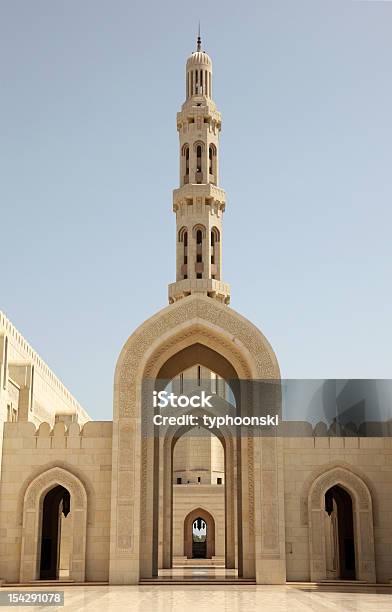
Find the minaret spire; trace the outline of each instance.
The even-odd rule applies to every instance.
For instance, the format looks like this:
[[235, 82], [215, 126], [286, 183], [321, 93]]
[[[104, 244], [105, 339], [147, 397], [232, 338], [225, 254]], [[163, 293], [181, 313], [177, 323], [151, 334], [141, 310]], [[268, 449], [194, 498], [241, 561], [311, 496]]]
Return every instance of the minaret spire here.
[[221, 117], [212, 98], [212, 60], [201, 47], [200, 23], [199, 23], [196, 49], [187, 60], [186, 69], [186, 98], [181, 110], [177, 115], [177, 127], [179, 135], [180, 175], [179, 187], [173, 191], [173, 210], [176, 215], [176, 282], [169, 284], [169, 303], [173, 303], [188, 296], [196, 294], [204, 295], [227, 305], [230, 300], [230, 287], [222, 280], [222, 221], [225, 208], [225, 193], [219, 182], [219, 138], [221, 127]]
[[199, 19], [198, 31], [197, 46], [197, 50], [198, 52], [201, 51], [201, 43], [200, 26], [200, 21]]

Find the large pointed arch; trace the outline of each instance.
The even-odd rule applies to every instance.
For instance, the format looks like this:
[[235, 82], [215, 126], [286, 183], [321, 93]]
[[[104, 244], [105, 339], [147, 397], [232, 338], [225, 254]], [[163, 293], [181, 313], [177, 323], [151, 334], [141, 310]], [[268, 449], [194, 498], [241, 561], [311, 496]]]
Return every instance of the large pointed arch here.
[[[124, 345], [116, 366], [114, 386], [114, 419], [110, 582], [120, 584], [138, 584], [141, 575], [148, 578], [149, 550], [145, 545], [140, 550], [141, 534], [146, 534], [153, 539], [156, 535], [149, 514], [154, 498], [153, 465], [154, 439], [141, 439], [142, 403], [142, 381], [146, 379], [156, 380], [159, 372], [170, 358], [191, 345], [200, 344], [218, 353], [230, 363], [239, 379], [280, 379], [277, 360], [269, 343], [256, 327], [233, 310], [205, 296], [191, 295], [164, 309], [140, 326]], [[255, 548], [255, 578], [260, 582], [285, 582], [282, 479], [277, 476], [282, 464], [282, 447], [279, 438], [264, 438], [263, 444], [257, 439], [245, 441], [241, 452], [250, 475], [247, 479], [246, 511], [251, 525], [246, 546]], [[254, 520], [254, 515], [263, 517], [263, 523]], [[271, 473], [274, 484], [271, 488]], [[264, 450], [268, 463], [264, 461]]]

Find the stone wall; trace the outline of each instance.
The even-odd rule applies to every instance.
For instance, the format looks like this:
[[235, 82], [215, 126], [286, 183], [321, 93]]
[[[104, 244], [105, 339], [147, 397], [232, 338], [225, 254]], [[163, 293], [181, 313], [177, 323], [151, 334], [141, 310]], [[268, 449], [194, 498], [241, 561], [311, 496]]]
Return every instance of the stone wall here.
[[284, 438], [284, 482], [287, 579], [292, 581], [301, 580], [306, 581], [310, 580], [310, 563], [308, 499], [312, 484], [318, 476], [333, 468], [342, 467], [348, 475], [353, 474], [363, 481], [370, 493], [372, 501], [376, 571], [377, 582], [389, 582], [392, 577], [392, 439], [380, 437], [376, 438], [340, 437], [299, 437], [297, 438]]
[[54, 467], [59, 467], [75, 475], [81, 482], [86, 490], [87, 502], [86, 575], [86, 581], [108, 580], [109, 562], [111, 479], [112, 449], [112, 422], [87, 422], [81, 430], [77, 423], [72, 423], [67, 427], [61, 422], [56, 424], [52, 429], [48, 423], [42, 423], [38, 429], [31, 423], [5, 423], [4, 431], [2, 478], [0, 496], [0, 531], [2, 544], [0, 548], [0, 579], [11, 581], [19, 581], [22, 539], [23, 509], [24, 494], [27, 488], [35, 479]]
[[188, 484], [190, 485], [173, 485], [173, 557], [180, 557], [184, 556], [184, 523], [186, 516], [196, 508], [202, 508], [211, 514], [214, 519], [215, 525], [215, 556], [224, 558], [225, 552], [225, 516], [224, 485], [219, 485]]

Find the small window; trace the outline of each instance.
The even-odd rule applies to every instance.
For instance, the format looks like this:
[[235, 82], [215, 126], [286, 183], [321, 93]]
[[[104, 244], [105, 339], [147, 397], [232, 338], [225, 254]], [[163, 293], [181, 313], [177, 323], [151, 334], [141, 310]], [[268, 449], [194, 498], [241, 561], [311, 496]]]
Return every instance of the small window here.
[[222, 479], [223, 478], [219, 477], [217, 479], [217, 484], [220, 485], [222, 484]]
[[198, 483], [201, 483], [201, 477], [198, 477], [197, 479]]
[[202, 263], [202, 256], [201, 254], [197, 254], [197, 260], [196, 258], [197, 263]]
[[183, 484], [182, 483], [182, 479], [181, 477], [177, 477], [177, 485]]
[[202, 279], [202, 274], [201, 273], [197, 273], [196, 276], [197, 279]]
[[180, 393], [183, 394], [184, 390], [184, 376], [182, 372], [180, 375]]

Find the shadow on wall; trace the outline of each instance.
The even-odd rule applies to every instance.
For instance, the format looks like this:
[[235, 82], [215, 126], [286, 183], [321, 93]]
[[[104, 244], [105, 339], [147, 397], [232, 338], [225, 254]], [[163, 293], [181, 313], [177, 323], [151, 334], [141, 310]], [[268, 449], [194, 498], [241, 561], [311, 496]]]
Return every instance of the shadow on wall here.
[[341, 379], [311, 380], [288, 380], [282, 381], [283, 393], [283, 419], [290, 421], [306, 421], [314, 425], [321, 421], [328, 425], [335, 424], [342, 426], [353, 424], [358, 429], [363, 422], [383, 422], [392, 419], [392, 380], [375, 380], [357, 379], [345, 380]]

